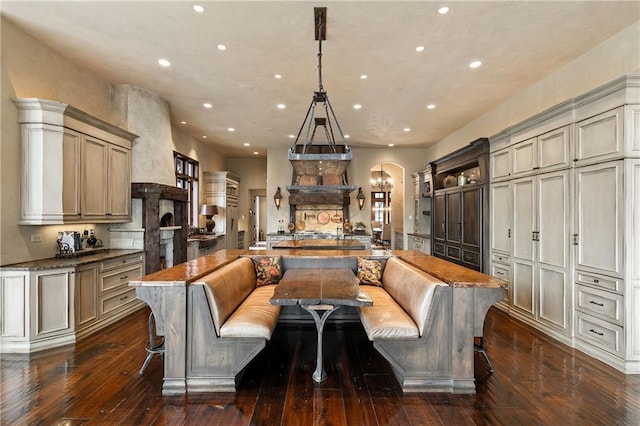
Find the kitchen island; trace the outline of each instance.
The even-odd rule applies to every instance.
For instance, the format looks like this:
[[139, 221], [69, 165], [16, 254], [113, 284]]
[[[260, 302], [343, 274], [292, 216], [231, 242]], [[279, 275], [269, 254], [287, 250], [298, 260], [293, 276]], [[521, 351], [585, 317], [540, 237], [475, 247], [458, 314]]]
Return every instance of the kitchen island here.
[[359, 240], [343, 239], [307, 239], [303, 240], [284, 240], [279, 242], [272, 247], [275, 249], [292, 249], [315, 250], [363, 250], [367, 249], [366, 244]]

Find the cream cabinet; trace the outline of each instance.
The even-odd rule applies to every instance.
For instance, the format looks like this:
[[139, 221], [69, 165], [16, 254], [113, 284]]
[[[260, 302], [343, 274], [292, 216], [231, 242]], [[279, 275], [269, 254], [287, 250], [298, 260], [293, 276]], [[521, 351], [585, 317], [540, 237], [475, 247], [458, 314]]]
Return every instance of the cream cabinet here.
[[[493, 153], [511, 149], [513, 173], [522, 177], [510, 180], [512, 200], [511, 249], [505, 253], [503, 206], [507, 203], [499, 179], [492, 183], [491, 202], [491, 273], [499, 278], [510, 274], [511, 294], [509, 303], [499, 305], [510, 313], [542, 331], [626, 373], [640, 373], [640, 228], [640, 76], [624, 76], [603, 86], [556, 106], [496, 135]], [[540, 142], [546, 139], [553, 161], [542, 161]], [[571, 161], [566, 165], [564, 160], [567, 149], [563, 141], [567, 138]], [[511, 133], [513, 143], [506, 148], [503, 141]]]
[[511, 153], [512, 151], [510, 147], [499, 150], [491, 153], [490, 158], [490, 178], [492, 182], [494, 182], [511, 178]]
[[531, 177], [513, 180], [513, 205], [512, 299], [516, 313], [524, 319], [531, 318], [557, 338], [566, 342], [570, 334], [571, 308], [572, 293], [569, 277], [570, 205], [569, 170], [564, 170]]
[[81, 262], [74, 266], [75, 260], [60, 260], [66, 267], [54, 267], [50, 261], [44, 261], [47, 267], [28, 269], [32, 266], [10, 266], [0, 269], [0, 353], [29, 353], [72, 343], [124, 317], [143, 306], [143, 302], [135, 298], [135, 289], [128, 286], [128, 282], [144, 275], [144, 253], [134, 253], [86, 263]]
[[213, 172], [204, 172], [204, 204], [212, 204], [218, 206], [218, 214], [214, 219], [216, 223], [213, 233], [225, 235], [225, 246], [219, 244], [219, 248], [233, 249], [237, 249], [238, 245], [238, 220], [239, 216], [238, 203], [239, 186], [240, 178], [227, 171], [215, 171]]
[[58, 224], [78, 222], [92, 222], [99, 223], [131, 221], [131, 143], [137, 136], [94, 117], [63, 103], [38, 99], [16, 99], [16, 103], [21, 131], [21, 153], [22, 170], [21, 183], [20, 224], [31, 225]]
[[[625, 206], [625, 160], [618, 160], [576, 168], [576, 182], [574, 230], [576, 297], [576, 334], [580, 346], [582, 342], [623, 358], [625, 350], [625, 260], [624, 256], [625, 244]], [[639, 189], [638, 182], [627, 181], [633, 188]], [[631, 200], [637, 200], [637, 194], [631, 194]], [[627, 232], [634, 232], [633, 224], [629, 222], [632, 226]], [[636, 315], [633, 311], [629, 311], [629, 317]], [[637, 257], [633, 263], [639, 263]], [[630, 329], [635, 327], [630, 323]]]
[[0, 271], [0, 303], [2, 319], [0, 326], [0, 353], [27, 353], [63, 345], [75, 342], [75, 307], [73, 302], [75, 269], [71, 268], [59, 268], [55, 269], [30, 271]]
[[570, 167], [570, 146], [569, 144], [570, 126], [567, 125], [527, 140], [515, 144], [512, 149], [512, 170], [514, 178], [529, 175], [535, 173], [540, 173]]
[[496, 277], [507, 281], [510, 283], [504, 294], [504, 304], [509, 305], [511, 290], [511, 268], [510, 263], [512, 224], [513, 217], [512, 186], [510, 180], [490, 184], [490, 223], [489, 227], [490, 241], [490, 274]]

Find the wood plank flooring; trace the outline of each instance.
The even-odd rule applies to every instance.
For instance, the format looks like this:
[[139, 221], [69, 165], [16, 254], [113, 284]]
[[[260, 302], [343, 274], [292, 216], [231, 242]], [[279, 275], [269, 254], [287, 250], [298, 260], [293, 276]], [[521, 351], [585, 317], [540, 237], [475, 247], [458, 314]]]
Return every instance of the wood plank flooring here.
[[310, 378], [315, 366], [315, 329], [308, 326], [279, 326], [265, 349], [247, 368], [237, 393], [161, 397], [162, 361], [157, 355], [142, 376], [137, 373], [145, 357], [146, 323], [148, 310], [143, 309], [124, 320], [70, 347], [28, 355], [1, 355], [0, 424], [70, 425], [91, 424], [156, 425], [248, 425], [481, 425], [488, 424], [511, 425], [640, 425], [640, 375], [625, 375], [577, 351], [571, 349], [492, 309], [487, 318], [488, 352], [497, 372], [490, 374], [481, 356], [476, 354], [477, 395], [428, 394], [402, 394], [386, 362], [371, 346], [360, 326], [327, 326], [325, 333], [325, 365], [329, 380], [318, 385]]

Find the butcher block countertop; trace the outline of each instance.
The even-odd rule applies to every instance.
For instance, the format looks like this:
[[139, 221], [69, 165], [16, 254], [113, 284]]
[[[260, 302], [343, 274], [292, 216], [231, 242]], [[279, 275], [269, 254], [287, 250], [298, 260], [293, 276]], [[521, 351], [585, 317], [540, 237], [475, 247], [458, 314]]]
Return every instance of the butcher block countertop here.
[[363, 250], [346, 250], [278, 249], [276, 250], [221, 250], [209, 255], [200, 257], [175, 266], [147, 275], [139, 280], [130, 282], [129, 286], [184, 286], [199, 279], [217, 269], [232, 262], [242, 256], [271, 256], [290, 255], [328, 257], [336, 257], [357, 256], [370, 258], [395, 256], [417, 268], [423, 270], [453, 287], [460, 288], [504, 288], [508, 287], [508, 282], [452, 263], [444, 260], [415, 251]]

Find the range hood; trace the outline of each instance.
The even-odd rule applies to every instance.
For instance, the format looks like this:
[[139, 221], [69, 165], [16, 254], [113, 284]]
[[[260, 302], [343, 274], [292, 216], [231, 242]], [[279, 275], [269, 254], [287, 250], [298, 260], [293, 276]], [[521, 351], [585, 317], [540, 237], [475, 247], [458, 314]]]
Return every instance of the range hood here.
[[[289, 160], [293, 167], [292, 184], [285, 187], [290, 194], [289, 201], [290, 206], [305, 205], [316, 205], [323, 204], [348, 206], [350, 202], [349, 194], [358, 186], [348, 185], [347, 174], [347, 169], [352, 159], [352, 154], [322, 84], [322, 41], [326, 39], [326, 7], [316, 7], [314, 10], [315, 38], [319, 41], [318, 64], [319, 88], [314, 93], [310, 106], [293, 145], [289, 150], [288, 155]], [[323, 130], [326, 141], [324, 145], [313, 145], [314, 140], [319, 128]], [[324, 116], [316, 117], [316, 109], [319, 105], [324, 112]], [[342, 143], [336, 145], [336, 134]]]

